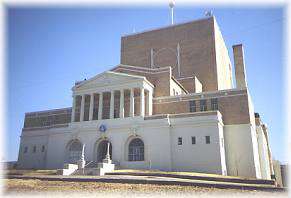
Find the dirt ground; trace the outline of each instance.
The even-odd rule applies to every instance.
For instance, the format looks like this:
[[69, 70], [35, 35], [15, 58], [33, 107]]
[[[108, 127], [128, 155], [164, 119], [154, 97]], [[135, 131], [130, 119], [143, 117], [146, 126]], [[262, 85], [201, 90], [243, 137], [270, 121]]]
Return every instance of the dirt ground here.
[[145, 184], [123, 184], [111, 183], [89, 182], [74, 182], [52, 181], [45, 181], [34, 179], [25, 180], [19, 179], [3, 179], [3, 192], [5, 195], [16, 196], [20, 195], [22, 196], [26, 195], [30, 197], [33, 195], [41, 195], [41, 197], [54, 195], [62, 197], [74, 197], [74, 195], [79, 196], [78, 194], [82, 194], [87, 196], [102, 197], [106, 195], [117, 197], [146, 196], [160, 196], [175, 197], [199, 195], [200, 196], [219, 196], [223, 197], [228, 196], [232, 197], [237, 196], [250, 197], [288, 197], [287, 192], [273, 192], [251, 191], [246, 191], [230, 189], [225, 189], [207, 188], [188, 186], [161, 185]]

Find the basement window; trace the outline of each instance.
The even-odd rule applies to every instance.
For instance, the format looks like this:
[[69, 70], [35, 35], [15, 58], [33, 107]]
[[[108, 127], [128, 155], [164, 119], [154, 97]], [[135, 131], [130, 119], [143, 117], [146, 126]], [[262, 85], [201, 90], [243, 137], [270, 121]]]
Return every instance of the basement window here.
[[196, 144], [196, 137], [194, 136], [191, 137], [192, 141], [192, 144]]
[[27, 153], [28, 149], [27, 145], [24, 149], [24, 153]]
[[41, 151], [42, 152], [46, 151], [45, 150], [45, 146], [43, 144]]
[[210, 144], [210, 136], [205, 136], [206, 144]]
[[36, 146], [34, 146], [33, 149], [33, 153], [36, 153]]

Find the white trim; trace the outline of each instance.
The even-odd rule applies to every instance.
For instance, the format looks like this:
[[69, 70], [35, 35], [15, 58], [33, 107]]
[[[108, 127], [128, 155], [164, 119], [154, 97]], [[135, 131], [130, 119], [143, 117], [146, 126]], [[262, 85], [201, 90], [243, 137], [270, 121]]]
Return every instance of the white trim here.
[[194, 79], [194, 76], [190, 76], [192, 77], [188, 77], [176, 78], [176, 80], [183, 80], [190, 79]]
[[25, 115], [25, 118], [31, 118], [40, 117], [44, 117], [45, 115], [45, 117], [57, 115], [69, 114], [67, 113], [53, 113], [55, 114], [51, 114], [39, 115]]
[[[72, 90], [74, 91], [78, 91], [75, 89], [79, 88], [84, 85], [88, 83], [98, 79], [100, 77], [104, 75], [110, 74], [112, 75], [123, 76], [131, 78], [136, 78], [133, 80], [142, 80], [149, 84], [153, 89], [154, 87], [154, 85], [150, 82], [143, 76], [134, 75], [117, 72], [107, 71], [105, 72], [104, 72], [93, 77], [85, 81], [82, 81], [80, 84], [73, 86]], [[73, 95], [76, 95], [74, 92]], [[104, 87], [103, 85], [102, 87]], [[115, 88], [114, 90], [116, 90]]]
[[171, 80], [175, 82], [174, 83], [178, 85], [185, 93], [185, 94], [189, 94], [189, 91], [185, 89], [187, 88], [183, 88], [185, 87], [176, 79], [175, 79], [172, 75]]
[[111, 71], [120, 67], [127, 67], [136, 69], [145, 70], [153, 71], [166, 70], [166, 69], [169, 70], [171, 66], [166, 66], [159, 68], [154, 68], [146, 67], [138, 66], [130, 65], [120, 64], [111, 69], [109, 70]]
[[162, 71], [158, 72], [151, 72], [145, 71], [133, 70], [125, 68], [118, 68], [115, 70], [123, 70], [135, 72], [145, 73], [152, 74], [156, 74], [169, 72], [169, 70]]
[[47, 113], [55, 111], [63, 111], [72, 109], [72, 107], [68, 107], [66, 108], [61, 108], [57, 109], [45, 110], [41, 111], [27, 112], [26, 111], [25, 116], [27, 116], [27, 114], [32, 114], [43, 113]]
[[[217, 93], [217, 94], [221, 94], [226, 93], [228, 97], [230, 93], [231, 94], [233, 93], [231, 92], [240, 91], [245, 91], [248, 89], [240, 89], [234, 88], [232, 89], [220, 90], [204, 92], [196, 93], [191, 93], [182, 95], [168, 96], [157, 97], [153, 99], [156, 100], [169, 99], [174, 98], [187, 97], [203, 95], [203, 96]], [[248, 93], [244, 93], [244, 94], [249, 95]], [[220, 95], [216, 96], [218, 97]], [[240, 92], [239, 94], [241, 94]]]
[[[179, 101], [163, 101], [165, 102], [161, 101], [153, 102], [153, 104], [164, 104], [169, 103], [182, 102], [196, 100], [201, 100], [202, 98], [201, 99], [197, 98], [197, 99], [192, 98], [194, 99], [188, 98], [190, 99], [179, 99]], [[206, 99], [216, 98], [231, 97], [245, 95], [247, 94], [238, 94], [236, 95], [221, 96], [209, 97], [203, 97], [203, 100]], [[154, 100], [156, 100], [155, 98]]]

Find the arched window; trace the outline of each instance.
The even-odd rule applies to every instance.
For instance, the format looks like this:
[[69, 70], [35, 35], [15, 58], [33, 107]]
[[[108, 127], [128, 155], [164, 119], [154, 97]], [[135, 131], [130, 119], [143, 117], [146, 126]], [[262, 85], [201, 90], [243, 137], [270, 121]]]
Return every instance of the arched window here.
[[76, 140], [74, 140], [69, 146], [69, 162], [71, 163], [75, 163], [81, 158], [82, 152], [82, 145], [80, 141]]
[[138, 138], [136, 138], [132, 140], [131, 141], [129, 144], [128, 160], [131, 161], [144, 161], [144, 144], [142, 140]]

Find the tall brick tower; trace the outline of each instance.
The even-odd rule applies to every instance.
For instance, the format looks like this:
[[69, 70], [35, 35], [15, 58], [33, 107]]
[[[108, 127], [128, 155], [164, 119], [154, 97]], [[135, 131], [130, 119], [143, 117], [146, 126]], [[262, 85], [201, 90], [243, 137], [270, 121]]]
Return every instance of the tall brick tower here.
[[173, 75], [189, 92], [194, 92], [195, 77], [201, 82], [203, 91], [212, 91], [233, 88], [232, 81], [232, 68], [230, 59], [221, 33], [217, 24], [214, 16], [213, 16], [185, 23], [173, 25], [149, 31], [123, 36], [121, 40], [121, 64], [145, 67], [154, 68], [158, 67], [171, 66]]

